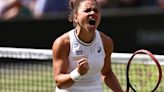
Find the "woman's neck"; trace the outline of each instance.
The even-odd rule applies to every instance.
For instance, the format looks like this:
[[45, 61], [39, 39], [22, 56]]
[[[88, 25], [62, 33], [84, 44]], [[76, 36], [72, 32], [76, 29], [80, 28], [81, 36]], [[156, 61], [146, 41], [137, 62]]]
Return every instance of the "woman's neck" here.
[[86, 43], [91, 43], [94, 39], [95, 35], [95, 31], [93, 32], [88, 31], [83, 29], [77, 28], [75, 28], [75, 31], [77, 32], [75, 32], [78, 38], [82, 41]]

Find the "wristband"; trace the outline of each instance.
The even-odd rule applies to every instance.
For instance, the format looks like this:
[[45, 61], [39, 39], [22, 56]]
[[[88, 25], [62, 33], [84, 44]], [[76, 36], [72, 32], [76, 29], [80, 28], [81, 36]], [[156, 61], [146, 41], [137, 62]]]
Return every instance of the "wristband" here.
[[78, 69], [74, 69], [70, 74], [71, 79], [76, 82], [77, 81], [79, 81], [82, 77], [77, 70]]

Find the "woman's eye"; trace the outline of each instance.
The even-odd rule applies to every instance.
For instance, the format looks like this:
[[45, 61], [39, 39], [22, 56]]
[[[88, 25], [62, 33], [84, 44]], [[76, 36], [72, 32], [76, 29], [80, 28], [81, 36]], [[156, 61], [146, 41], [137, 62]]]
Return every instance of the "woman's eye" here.
[[91, 10], [92, 9], [87, 9], [83, 12], [90, 12]]
[[99, 13], [98, 9], [94, 9], [95, 14], [96, 13]]

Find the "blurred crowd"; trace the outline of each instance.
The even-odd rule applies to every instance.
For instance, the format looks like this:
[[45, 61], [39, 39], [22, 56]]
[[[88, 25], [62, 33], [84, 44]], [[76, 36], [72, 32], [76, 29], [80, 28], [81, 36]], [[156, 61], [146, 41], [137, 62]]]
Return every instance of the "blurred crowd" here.
[[[7, 20], [12, 19], [16, 19], [18, 17], [23, 17], [25, 16], [35, 18], [40, 18], [45, 15], [44, 14], [56, 12], [63, 12], [68, 11], [68, 1], [70, 0], [0, 0], [0, 19]], [[164, 0], [96, 0], [103, 9], [108, 8], [125, 8], [137, 7], [152, 6], [156, 6], [162, 8], [164, 8]]]

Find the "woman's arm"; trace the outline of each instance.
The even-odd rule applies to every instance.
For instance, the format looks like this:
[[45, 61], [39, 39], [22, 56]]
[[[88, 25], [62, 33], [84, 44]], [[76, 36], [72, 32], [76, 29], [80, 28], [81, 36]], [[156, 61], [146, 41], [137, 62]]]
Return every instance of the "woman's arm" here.
[[113, 49], [113, 43], [111, 38], [102, 33], [101, 34], [101, 35], [103, 42], [105, 53], [106, 53], [104, 66], [102, 70], [102, 74], [104, 79], [105, 84], [115, 92], [123, 92], [122, 88], [121, 87], [117, 78], [113, 72], [111, 66], [111, 56]]
[[69, 67], [68, 57], [69, 53], [69, 37], [68, 39], [67, 35], [63, 35], [65, 36], [62, 36], [56, 39], [53, 44], [52, 48], [53, 54], [53, 63], [54, 77], [56, 84], [57, 87], [60, 88], [67, 88], [73, 85], [74, 81], [71, 79], [70, 74], [67, 74], [67, 71]]

